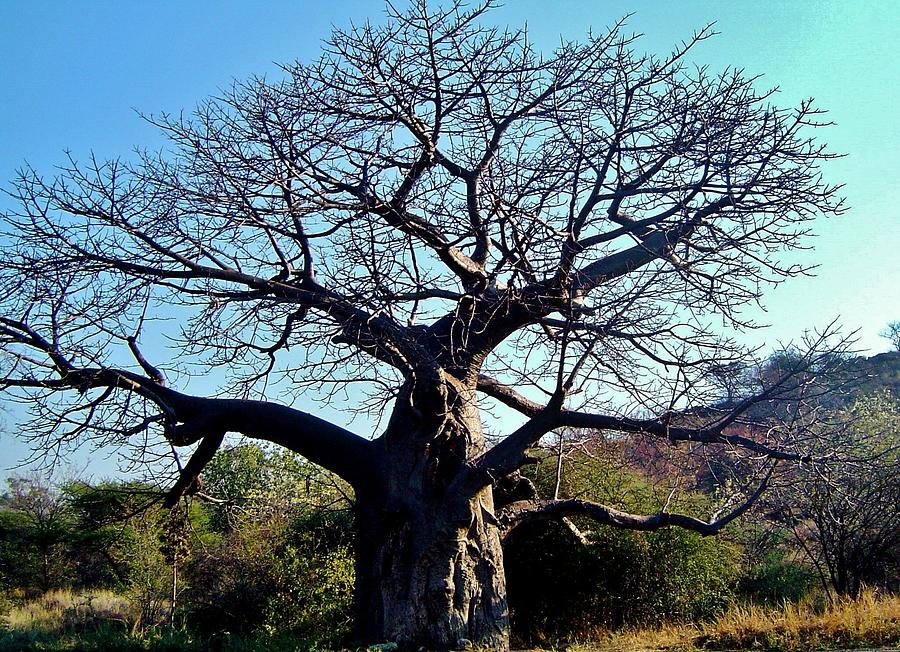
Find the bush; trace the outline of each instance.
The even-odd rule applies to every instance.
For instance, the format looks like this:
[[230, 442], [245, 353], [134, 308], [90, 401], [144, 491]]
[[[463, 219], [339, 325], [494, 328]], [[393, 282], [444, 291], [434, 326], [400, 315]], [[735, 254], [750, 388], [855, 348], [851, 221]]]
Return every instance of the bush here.
[[354, 562], [352, 548], [352, 514], [348, 511], [334, 511], [319, 509], [300, 516], [291, 523], [288, 543], [275, 552], [275, 562], [273, 566], [274, 590], [267, 603], [265, 629], [268, 634], [298, 636], [333, 649], [350, 633], [352, 621], [352, 600], [354, 577]]
[[275, 588], [266, 605], [265, 630], [270, 635], [289, 634], [319, 643], [332, 650], [349, 634], [352, 622], [351, 614], [354, 574], [352, 551], [346, 548], [314, 555], [299, 547], [289, 547], [280, 554], [273, 566]]
[[[733, 598], [739, 560], [736, 548], [723, 538], [705, 538], [693, 532], [675, 528], [646, 533], [599, 527], [587, 521], [575, 525], [584, 528], [597, 528], [589, 535], [590, 545], [583, 545], [564, 524], [538, 523], [519, 526], [509, 538], [504, 553], [514, 634], [524, 641], [550, 641], [556, 638], [585, 638], [601, 630], [678, 621], [710, 619], [727, 607]], [[559, 496], [577, 496], [637, 512], [657, 511], [660, 507], [649, 480], [640, 472], [629, 468], [619, 459], [612, 459], [616, 451], [597, 449], [589, 455], [572, 454], [566, 459]], [[531, 473], [536, 485], [545, 496], [555, 484], [556, 458], [550, 456]], [[674, 511], [706, 508], [704, 496], [685, 493], [671, 505]]]
[[244, 634], [263, 625], [266, 602], [274, 590], [275, 582], [273, 574], [274, 552], [284, 535], [282, 525], [278, 523], [264, 525], [252, 522], [247, 522], [215, 544], [210, 545], [199, 551], [190, 559], [185, 570], [185, 581], [188, 586], [181, 600], [186, 624], [204, 635], [225, 631]]
[[585, 547], [561, 525], [545, 523], [520, 527], [510, 539], [505, 553], [509, 598], [515, 635], [524, 640], [547, 640], [557, 638], [583, 638], [599, 630], [631, 625], [657, 624], [663, 621], [701, 620], [712, 617], [728, 606], [733, 596], [731, 588], [735, 574], [735, 551], [726, 541], [705, 539], [694, 533], [673, 529], [648, 534], [604, 528], [595, 535], [592, 544]]
[[785, 602], [798, 602], [813, 590], [819, 583], [812, 568], [786, 559], [782, 552], [773, 551], [759, 564], [753, 566], [740, 579], [737, 590], [740, 595], [754, 602], [770, 605], [779, 605]]
[[334, 642], [349, 630], [353, 573], [352, 554], [352, 516], [348, 508], [347, 489], [340, 481], [289, 452], [246, 444], [218, 451], [204, 472], [205, 487], [219, 502], [208, 506], [209, 524], [219, 540], [211, 542], [190, 561], [184, 577], [189, 588], [181, 603], [189, 606], [185, 614], [187, 625], [206, 635], [227, 631], [247, 635], [258, 631], [270, 637], [285, 636]]
[[349, 511], [333, 512], [315, 508], [291, 521], [275, 519], [264, 523], [251, 519], [235, 521], [231, 532], [191, 561], [186, 574], [190, 587], [181, 602], [187, 606], [185, 617], [188, 626], [206, 636], [225, 631], [246, 634], [259, 631], [271, 637], [287, 635], [321, 643], [333, 644], [341, 639], [350, 629], [353, 576], [351, 521]]

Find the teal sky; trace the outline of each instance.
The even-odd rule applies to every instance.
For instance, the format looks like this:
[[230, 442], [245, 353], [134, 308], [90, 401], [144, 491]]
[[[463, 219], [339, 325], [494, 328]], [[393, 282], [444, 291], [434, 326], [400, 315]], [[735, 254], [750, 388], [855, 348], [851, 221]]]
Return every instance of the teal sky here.
[[[510, 0], [490, 18], [497, 24], [527, 25], [535, 43], [550, 50], [561, 38], [578, 39], [592, 26], [598, 31], [630, 12], [629, 29], [646, 35], [636, 47], [660, 55], [707, 23], [715, 22], [719, 36], [695, 49], [694, 61], [717, 68], [736, 66], [761, 77], [760, 86], [780, 86], [779, 104], [792, 104], [812, 96], [837, 124], [820, 132], [820, 138], [846, 157], [826, 166], [827, 181], [846, 184], [845, 193], [851, 209], [842, 218], [819, 221], [813, 250], [797, 255], [803, 262], [820, 264], [816, 277], [791, 280], [767, 294], [765, 310], [747, 310], [771, 328], [746, 335], [748, 342], [771, 347], [797, 339], [805, 329], [824, 326], [837, 317], [848, 331], [858, 331], [858, 348], [869, 355], [888, 349], [888, 342], [877, 334], [888, 321], [900, 319], [900, 37], [900, 3], [895, 0], [837, 1], [830, 0], [729, 2], [722, 0]], [[80, 1], [4, 0], [0, 5], [0, 184], [4, 184], [25, 160], [47, 173], [68, 148], [79, 158], [93, 151], [101, 158], [127, 154], [133, 146], [159, 146], [158, 136], [134, 112], [185, 111], [234, 79], [262, 73], [278, 76], [277, 62], [312, 59], [332, 26], [383, 14], [380, 0], [268, 0], [264, 3], [233, 0]], [[0, 436], [0, 475], [25, 452], [10, 442], [10, 419]], [[0, 210], [8, 200], [0, 196]]]

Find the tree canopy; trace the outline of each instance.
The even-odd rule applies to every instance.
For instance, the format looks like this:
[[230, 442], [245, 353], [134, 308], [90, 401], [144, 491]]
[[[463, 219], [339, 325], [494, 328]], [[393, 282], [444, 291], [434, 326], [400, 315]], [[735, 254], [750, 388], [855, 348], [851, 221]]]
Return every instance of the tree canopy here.
[[[198, 445], [168, 496], [171, 503], [192, 487], [228, 431], [281, 444], [345, 478], [356, 490], [359, 527], [369, 528], [371, 547], [358, 551], [357, 606], [367, 618], [360, 635], [450, 646], [465, 638], [505, 645], [505, 613], [499, 533], [526, 519], [583, 514], [612, 525], [645, 530], [676, 524], [710, 535], [742, 513], [765, 486], [777, 462], [807, 459], [815, 431], [806, 427], [803, 405], [824, 390], [822, 380], [838, 360], [829, 333], [812, 336], [792, 367], [774, 377], [754, 376], [752, 389], [717, 410], [689, 412], [715, 399], [724, 370], [750, 368], [752, 359], [729, 333], [748, 325], [740, 309], [759, 300], [765, 287], [805, 271], [786, 255], [801, 245], [813, 218], [843, 210], [837, 187], [824, 183], [819, 166], [833, 156], [809, 134], [825, 122], [812, 100], [785, 109], [739, 69], [714, 71], [688, 63], [692, 46], [713, 36], [705, 27], [667, 56], [642, 55], [622, 23], [546, 54], [535, 51], [525, 30], [484, 26], [491, 3], [442, 5], [416, 0], [403, 10], [389, 4], [387, 21], [336, 29], [317, 62], [287, 64], [280, 80], [249, 79], [200, 104], [191, 114], [147, 116], [170, 140], [167, 151], [108, 161], [70, 157], [54, 179], [26, 167], [11, 187], [19, 206], [4, 216], [0, 298], [3, 388], [37, 408], [32, 434], [45, 449], [87, 438], [109, 443]], [[707, 519], [668, 512], [643, 517], [587, 501], [528, 498], [494, 505], [492, 487], [528, 462], [527, 450], [551, 430], [565, 426], [601, 429], [744, 451], [752, 468], [719, 513]], [[309, 387], [336, 393], [362, 383], [374, 409], [391, 408], [384, 432], [372, 440], [290, 406]], [[736, 433], [730, 430], [760, 401], [791, 402], [790, 420]], [[489, 448], [478, 411], [499, 403], [524, 415], [518, 429], [491, 423], [497, 442]], [[226, 373], [216, 396], [192, 394], [196, 379], [214, 370]], [[139, 345], [162, 331], [172, 336], [171, 357]]]

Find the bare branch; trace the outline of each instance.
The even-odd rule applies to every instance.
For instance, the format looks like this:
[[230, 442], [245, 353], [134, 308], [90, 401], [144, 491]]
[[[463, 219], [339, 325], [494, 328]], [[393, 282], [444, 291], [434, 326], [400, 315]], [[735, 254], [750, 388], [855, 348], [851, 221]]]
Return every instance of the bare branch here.
[[538, 520], [558, 520], [578, 516], [590, 518], [598, 524], [639, 531], [652, 531], [673, 526], [697, 532], [704, 536], [715, 535], [731, 522], [747, 512], [757, 501], [766, 489], [774, 467], [773, 465], [753, 493], [740, 504], [726, 514], [708, 522], [688, 515], [663, 511], [650, 515], [638, 515], [625, 512], [598, 503], [577, 499], [537, 499], [514, 502], [504, 507], [497, 515], [506, 536], [517, 526], [526, 522]]

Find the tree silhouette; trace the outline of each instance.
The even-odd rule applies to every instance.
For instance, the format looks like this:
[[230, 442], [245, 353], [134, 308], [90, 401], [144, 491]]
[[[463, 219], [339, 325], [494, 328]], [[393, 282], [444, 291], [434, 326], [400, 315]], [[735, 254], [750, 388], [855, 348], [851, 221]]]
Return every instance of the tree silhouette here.
[[892, 321], [880, 332], [881, 336], [887, 338], [891, 343], [895, 351], [900, 351], [900, 321]]

